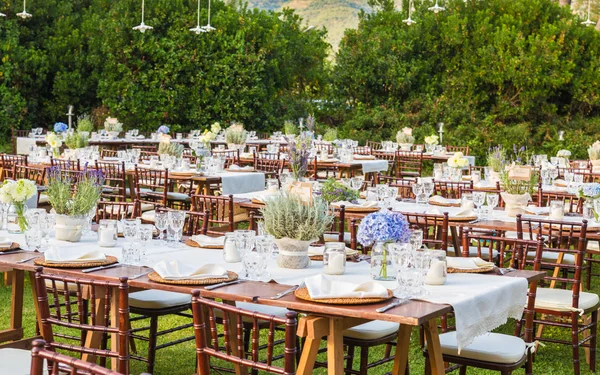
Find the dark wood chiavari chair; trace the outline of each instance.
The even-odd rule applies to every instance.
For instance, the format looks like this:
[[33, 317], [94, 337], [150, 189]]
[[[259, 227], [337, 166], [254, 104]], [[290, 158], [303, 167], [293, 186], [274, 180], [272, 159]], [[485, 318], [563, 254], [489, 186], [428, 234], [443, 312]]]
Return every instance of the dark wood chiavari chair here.
[[427, 214], [407, 213], [403, 213], [407, 220], [411, 229], [420, 229], [423, 233], [423, 242], [429, 249], [438, 249], [446, 251], [448, 250], [449, 227], [449, 217], [447, 212], [440, 215]]
[[346, 220], [345, 215], [345, 207], [343, 204], [342, 206], [333, 208], [333, 212], [334, 220], [330, 231], [326, 231], [323, 236], [325, 242], [343, 242], [349, 245], [350, 243], [350, 236], [345, 233]]
[[96, 222], [103, 219], [114, 220], [129, 219], [133, 219], [141, 216], [140, 202], [136, 200], [132, 202], [123, 202], [103, 201], [99, 201], [97, 205], [96, 216]]
[[147, 151], [141, 151], [139, 160], [142, 161], [148, 161], [154, 156], [157, 158], [159, 158], [159, 154], [157, 152]]
[[131, 194], [129, 187], [127, 185], [127, 179], [125, 167], [125, 162], [104, 162], [96, 161], [95, 165], [97, 170], [101, 170], [104, 177], [104, 181], [102, 193], [102, 199], [109, 201], [118, 201], [125, 202]]
[[473, 185], [472, 181], [457, 182], [441, 181], [434, 181], [434, 195], [439, 195], [445, 198], [450, 199], [460, 199], [462, 195], [462, 192], [468, 189], [473, 190]]
[[[202, 298], [199, 290], [193, 290], [192, 295], [192, 308], [194, 319], [194, 328], [196, 339], [196, 348], [198, 368], [200, 373], [207, 374], [211, 372], [210, 357], [228, 362], [242, 368], [249, 368], [255, 371], [262, 371], [273, 374], [290, 375], [295, 374], [297, 347], [296, 331], [297, 327], [297, 314], [293, 312], [286, 312], [285, 317], [281, 317], [240, 308]], [[283, 367], [274, 366], [275, 330], [277, 326], [284, 327]], [[238, 341], [244, 337], [244, 331], [248, 325], [250, 323], [253, 336], [247, 347]], [[262, 327], [267, 327], [267, 346], [261, 351], [258, 333]], [[220, 338], [217, 326], [219, 320], [223, 327], [223, 337], [224, 347], [219, 344]]]
[[379, 176], [379, 182], [383, 184], [387, 184], [391, 187], [398, 187], [398, 197], [402, 199], [415, 199], [415, 196], [412, 190], [412, 186], [415, 182], [415, 180], [384, 176]]
[[585, 199], [573, 195], [566, 192], [552, 192], [544, 191], [541, 185], [538, 189], [536, 196], [537, 198], [537, 205], [540, 207], [549, 207], [551, 201], [562, 201], [566, 212], [570, 214], [582, 214], [583, 210], [583, 204]]
[[140, 149], [141, 152], [145, 152], [156, 153], [158, 150], [157, 146], [151, 145], [132, 145], [132, 149]]
[[[135, 169], [135, 195], [137, 200], [142, 204], [152, 205], [155, 208], [168, 206], [167, 194], [168, 192], [168, 170], [158, 170], [140, 167], [136, 164]], [[145, 211], [141, 216], [142, 220], [153, 223], [154, 221], [154, 210]]]
[[224, 168], [226, 169], [230, 167], [230, 166], [234, 164], [239, 166], [241, 165], [240, 156], [240, 151], [239, 149], [233, 150], [215, 150], [217, 149], [211, 151], [213, 157], [214, 156], [224, 157], [225, 161]]
[[112, 149], [102, 148], [100, 151], [100, 159], [111, 158], [116, 158], [118, 154], [118, 150]]
[[418, 152], [396, 151], [396, 177], [403, 178], [412, 178], [421, 177], [423, 166], [423, 152]]
[[[276, 154], [262, 155], [265, 153], [256, 153], [254, 159], [254, 169], [258, 172], [264, 173], [266, 178], [276, 178], [278, 179], [284, 168], [284, 160], [281, 160], [277, 154], [277, 158], [272, 158], [270, 157]], [[262, 156], [267, 156], [266, 158]]]
[[81, 170], [80, 161], [79, 159], [74, 160], [66, 159], [60, 159], [51, 157], [50, 160], [51, 166], [56, 166], [62, 169], [79, 171]]
[[194, 151], [190, 149], [184, 149], [181, 157], [183, 158], [181, 159], [186, 159], [190, 165], [195, 166], [197, 163], [198, 158], [194, 155], [193, 154]]
[[333, 154], [334, 150], [333, 146], [331, 144], [321, 143], [317, 143], [316, 145], [315, 143], [315, 148], [318, 153], [327, 153], [327, 155], [329, 155]]
[[[439, 337], [443, 361], [451, 365], [445, 372], [449, 372], [460, 368], [460, 374], [467, 374], [467, 367], [474, 367], [498, 372], [504, 375], [512, 374], [516, 370], [524, 367], [527, 375], [532, 375], [533, 352], [530, 347], [535, 339], [533, 334], [536, 296], [538, 290], [537, 281], [529, 282], [526, 305], [522, 319], [518, 319], [514, 336], [500, 333], [491, 333], [477, 338], [459, 353], [457, 344], [456, 331], [448, 331], [449, 327], [442, 325], [442, 333]], [[534, 270], [539, 270], [543, 241], [540, 237], [537, 241], [518, 241], [521, 247], [531, 248], [535, 253], [533, 262]], [[428, 351], [424, 349], [424, 354], [427, 359], [425, 373], [431, 373]], [[519, 263], [519, 269], [524, 269], [524, 261]], [[523, 338], [519, 337], [524, 333]], [[489, 238], [493, 240], [494, 236]]]
[[451, 152], [453, 153], [460, 152], [464, 154], [462, 155], [468, 156], [470, 150], [468, 146], [453, 146], [447, 145], [446, 148], [447, 152]]
[[367, 147], [375, 151], [376, 150], [380, 150], [382, 149], [382, 145], [381, 142], [370, 141], [366, 141], [366, 147]]
[[235, 214], [233, 200], [233, 195], [225, 196], [192, 195], [192, 211], [197, 212], [209, 212], [207, 234], [212, 235], [223, 235], [224, 232], [233, 232], [235, 229]]
[[353, 153], [356, 155], [370, 155], [372, 154], [372, 150], [370, 147], [364, 146], [353, 147]]
[[14, 165], [21, 165], [28, 166], [28, 156], [18, 155], [2, 154], [0, 159], [2, 164], [1, 165], [1, 171], [2, 175], [0, 177], [3, 179], [14, 179], [12, 174]]
[[[113, 358], [117, 363], [117, 370], [124, 375], [129, 374], [129, 342], [130, 336], [129, 307], [128, 298], [129, 290], [127, 278], [123, 277], [117, 282], [88, 280], [80, 277], [61, 276], [43, 273], [42, 267], [37, 267], [35, 274], [35, 282], [38, 295], [37, 301], [40, 320], [40, 330], [42, 337], [46, 342], [46, 347], [55, 350], [59, 349], [106, 359]], [[118, 343], [118, 352], [114, 352], [108, 349], [93, 349], [71, 343], [59, 342], [55, 338], [73, 339], [78, 341], [85, 335], [91, 334], [104, 335], [113, 334]], [[118, 320], [115, 327], [110, 327], [110, 302], [114, 297], [118, 300], [117, 314]], [[61, 329], [81, 332], [79, 337], [72, 337], [59, 333]], [[89, 295], [89, 302], [85, 302], [84, 295]], [[88, 304], [91, 313], [85, 311]], [[49, 303], [49, 296], [53, 298]], [[62, 299], [63, 303], [58, 302]]]
[[206, 235], [208, 230], [208, 218], [210, 214], [210, 211], [200, 212], [188, 211], [186, 214], [185, 224], [183, 230], [183, 235], [187, 236], [202, 235]]
[[[549, 270], [549, 274], [545, 277], [545, 283], [548, 287], [538, 288], [535, 303], [536, 318], [533, 322], [538, 325], [535, 340], [568, 345], [572, 347], [574, 374], [579, 375], [580, 371], [579, 349], [582, 347], [590, 349], [590, 370], [595, 373], [596, 361], [597, 321], [600, 302], [597, 294], [582, 292], [582, 278], [587, 240], [587, 220], [583, 220], [581, 224], [524, 217], [517, 215], [517, 232], [519, 239], [546, 236], [549, 240], [544, 243], [541, 259], [541, 268]], [[571, 335], [570, 340], [542, 337], [544, 325], [570, 330]], [[525, 256], [524, 263], [531, 264], [530, 256]], [[564, 261], [569, 254], [573, 257], [573, 262]], [[525, 246], [521, 251], [527, 253], [531, 250]], [[558, 283], [563, 288], [556, 288]], [[551, 241], [554, 237], [558, 241]]]
[[396, 153], [394, 152], [378, 151], [373, 151], [373, 155], [374, 155], [376, 159], [385, 160], [389, 161], [388, 162], [388, 170], [387, 170], [385, 175], [389, 177], [395, 177], [396, 175]]

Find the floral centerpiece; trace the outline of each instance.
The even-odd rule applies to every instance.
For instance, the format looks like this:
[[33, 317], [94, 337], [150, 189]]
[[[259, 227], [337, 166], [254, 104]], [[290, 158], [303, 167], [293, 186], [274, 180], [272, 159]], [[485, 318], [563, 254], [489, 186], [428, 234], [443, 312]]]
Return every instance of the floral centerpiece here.
[[414, 136], [412, 134], [412, 128], [410, 128], [406, 127], [396, 133], [396, 140], [397, 142], [400, 146], [401, 150], [406, 151], [410, 151], [415, 140]]
[[96, 205], [100, 198], [103, 187], [104, 178], [101, 170], [86, 169], [76, 174], [69, 171], [63, 171], [58, 167], [53, 167], [48, 170], [47, 193], [50, 204], [56, 212], [56, 239], [74, 242], [78, 242], [81, 238], [82, 233], [86, 223], [90, 216], [95, 210]]
[[170, 128], [166, 125], [162, 125], [157, 129], [157, 133], [162, 134], [169, 134], [170, 132]]
[[247, 138], [247, 131], [244, 129], [243, 124], [234, 123], [229, 127], [225, 131], [225, 140], [228, 146], [228, 148], [233, 150], [238, 149], [243, 149], [245, 143]]
[[531, 159], [531, 155], [524, 146], [518, 149], [516, 145], [513, 148], [513, 153], [509, 159], [512, 164], [507, 164], [499, 174], [503, 191], [501, 195], [505, 203], [505, 212], [510, 218], [523, 213], [538, 185], [539, 175], [533, 171], [533, 168], [528, 165]]
[[57, 136], [58, 135], [52, 132], [48, 132], [50, 133], [47, 133], [45, 139], [47, 144], [52, 150], [52, 151], [54, 158], [58, 158], [60, 155], [60, 147], [62, 147], [63, 143], [61, 138]]
[[208, 148], [211, 141], [215, 140], [217, 136], [221, 130], [220, 122], [216, 122], [211, 125], [211, 126], [210, 130], [206, 129], [203, 134], [199, 137], [199, 141], [205, 145]]
[[68, 129], [68, 125], [62, 122], [57, 122], [56, 124], [55, 122], [53, 129], [55, 133], [63, 133], [67, 131]]
[[328, 128], [324, 134], [322, 139], [327, 142], [332, 142], [336, 140], [338, 138], [338, 134], [337, 129], [332, 128]]
[[67, 147], [71, 149], [76, 149], [83, 148], [88, 146], [89, 142], [88, 136], [82, 133], [78, 132], [76, 133], [72, 133], [67, 135], [64, 142]]
[[123, 124], [119, 122], [117, 118], [115, 118], [107, 117], [104, 123], [104, 128], [109, 135], [114, 139], [116, 139], [121, 131], [123, 130]]
[[506, 150], [500, 145], [489, 149], [487, 156], [487, 164], [490, 169], [490, 176], [485, 176], [489, 181], [494, 184], [500, 180], [500, 174], [504, 169], [507, 162]]
[[326, 203], [330, 204], [334, 202], [343, 202], [341, 201], [356, 203], [360, 197], [359, 192], [348, 187], [333, 178], [329, 178], [329, 179], [322, 183], [320, 193], [321, 191], [321, 197]]
[[425, 137], [424, 140], [425, 144], [430, 145], [435, 145], [439, 144], [439, 138], [436, 134]]
[[[33, 181], [25, 179], [21, 179], [17, 181], [5, 181], [0, 188], [0, 201], [5, 204], [10, 204], [9, 213], [7, 215], [7, 229], [9, 233], [15, 234], [24, 232], [27, 229], [28, 225], [25, 215], [26, 205], [26, 201], [36, 195], [37, 195], [37, 187]], [[10, 212], [11, 211], [15, 212], [12, 215]]]
[[559, 167], [562, 168], [568, 168], [569, 166], [569, 159], [572, 153], [568, 150], [566, 150], [562, 149], [564, 150], [559, 150], [557, 153], [557, 157], [559, 160]]
[[286, 136], [285, 138], [288, 144], [289, 149], [288, 160], [294, 179], [298, 180], [305, 177], [308, 169], [309, 156], [312, 139], [308, 138], [303, 132], [300, 136], [293, 138]]
[[399, 213], [393, 213], [387, 210], [381, 210], [381, 211], [369, 214], [361, 222], [358, 229], [357, 238], [358, 242], [365, 246], [370, 246], [374, 244], [371, 254], [371, 276], [377, 280], [395, 280], [395, 274], [391, 260], [388, 256], [388, 244], [395, 242], [408, 242], [410, 235], [409, 225], [405, 217]]
[[467, 158], [465, 158], [463, 152], [455, 152], [453, 156], [448, 159], [447, 164], [450, 169], [450, 175], [453, 181], [462, 181], [462, 169], [469, 167], [469, 162]]
[[181, 144], [176, 143], [172, 143], [169, 141], [161, 141], [158, 148], [157, 153], [160, 155], [167, 155], [174, 156], [178, 158], [182, 156], [185, 147]]
[[579, 187], [578, 192], [578, 196], [588, 201], [592, 202], [593, 208], [593, 213], [597, 222], [600, 214], [600, 183], [585, 183]]
[[595, 173], [599, 173], [600, 171], [600, 141], [596, 141], [595, 143], [591, 145], [588, 149], [588, 154], [590, 161], [592, 165], [592, 172]]
[[265, 232], [275, 237], [275, 242], [280, 249], [277, 261], [278, 265], [283, 268], [292, 268], [296, 269], [305, 268], [311, 263], [308, 255], [308, 248], [310, 244], [320, 238], [331, 225], [334, 218], [327, 213], [327, 204], [316, 202], [308, 205], [296, 196], [284, 195], [278, 195], [269, 200], [261, 210], [264, 221]]
[[77, 131], [87, 137], [89, 137], [90, 133], [94, 130], [94, 125], [90, 115], [86, 114], [79, 116], [78, 118], [77, 125]]

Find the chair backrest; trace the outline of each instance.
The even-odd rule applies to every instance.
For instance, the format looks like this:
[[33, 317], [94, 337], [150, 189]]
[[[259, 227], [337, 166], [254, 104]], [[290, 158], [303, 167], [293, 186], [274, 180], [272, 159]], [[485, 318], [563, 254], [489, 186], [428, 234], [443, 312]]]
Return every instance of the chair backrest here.
[[496, 207], [504, 207], [505, 205], [501, 195], [502, 190], [500, 184], [501, 183], [497, 181], [495, 187], [489, 187], [465, 188], [467, 187], [461, 188], [461, 191], [460, 196], [462, 196], [462, 194], [469, 193], [471, 194], [478, 191], [480, 192], [484, 192], [488, 194], [497, 194], [498, 196], [498, 206]]
[[140, 202], [136, 200], [132, 202], [123, 202], [103, 201], [99, 201], [97, 205], [96, 216], [96, 221], [104, 219], [112, 220], [131, 219], [138, 218], [141, 214]]
[[80, 161], [79, 159], [74, 160], [66, 159], [61, 159], [50, 157], [51, 166], [57, 166], [61, 168], [61, 169], [70, 170], [80, 171], [81, 170]]
[[[297, 349], [296, 345], [297, 313], [288, 311], [285, 318], [245, 310], [229, 305], [202, 298], [199, 290], [193, 290], [192, 295], [192, 308], [196, 341], [197, 364], [200, 374], [210, 374], [210, 359], [212, 358], [272, 374], [291, 375], [295, 374], [296, 358]], [[274, 366], [275, 327], [284, 327], [283, 367]], [[247, 354], [243, 340], [246, 325], [243, 321], [251, 321], [252, 331], [252, 336]], [[266, 350], [260, 350], [259, 336], [266, 330], [267, 344]], [[217, 325], [217, 316], [222, 317], [223, 334], [221, 339]], [[269, 327], [261, 330], [258, 327]]]
[[[46, 347], [52, 350], [58, 349], [105, 358], [114, 358], [117, 362], [117, 370], [124, 374], [129, 374], [129, 348], [130, 326], [129, 321], [128, 286], [127, 277], [122, 277], [119, 282], [99, 281], [67, 276], [62, 276], [43, 273], [42, 267], [37, 267], [35, 273], [35, 280], [38, 296], [37, 300], [41, 334], [46, 343]], [[56, 341], [54, 337], [62, 337], [58, 332], [61, 329], [78, 331], [82, 334], [114, 334], [117, 341], [118, 353], [107, 349], [83, 347], [79, 342], [75, 344]], [[117, 327], [111, 327], [110, 323], [111, 311], [111, 304], [113, 298], [117, 300], [118, 308], [114, 313], [117, 317]], [[89, 314], [85, 311], [86, 296], [89, 303]], [[53, 303], [49, 303], [49, 294], [52, 298]], [[61, 296], [64, 302], [60, 302]]]
[[398, 196], [403, 199], [415, 199], [415, 196], [412, 190], [412, 186], [415, 182], [415, 180], [384, 176], [379, 176], [380, 183], [387, 184], [391, 187], [398, 187]]
[[192, 211], [197, 212], [204, 213], [208, 211], [208, 223], [207, 234], [218, 234], [222, 235], [224, 231], [227, 232], [233, 232], [235, 228], [234, 219], [234, 212], [233, 195], [225, 196], [195, 195], [191, 195], [192, 205]]
[[368, 147], [372, 149], [373, 150], [379, 150], [383, 147], [382, 146], [381, 142], [369, 141], [366, 142], [366, 147]]
[[140, 153], [140, 157], [139, 159], [140, 161], [145, 160], [150, 160], [152, 156], [156, 156], [158, 159], [159, 155], [156, 151], [146, 151], [142, 150]]
[[411, 229], [419, 229], [423, 231], [423, 243], [429, 248], [438, 249], [446, 251], [448, 250], [449, 218], [448, 213], [446, 212], [441, 215], [407, 213], [403, 213], [407, 220]]
[[364, 146], [353, 147], [353, 153], [359, 155], [370, 155], [372, 154], [372, 150], [370, 147]]
[[224, 167], [226, 170], [230, 166], [234, 164], [240, 166], [240, 151], [239, 149], [233, 150], [219, 150], [215, 149], [211, 151], [213, 157], [214, 156], [218, 156], [223, 157], [225, 158], [225, 162]]
[[139, 149], [142, 151], [150, 152], [152, 153], [156, 153], [158, 149], [157, 150], [157, 146], [149, 145], [132, 145], [132, 149]]
[[[44, 340], [33, 340], [32, 358], [30, 375], [58, 375], [62, 374], [77, 375], [83, 373], [91, 375], [124, 375], [93, 363], [54, 352], [54, 351], [45, 349], [46, 344]], [[49, 367], [44, 366], [46, 361]], [[48, 372], [44, 371], [48, 368]], [[148, 374], [140, 374], [143, 375], [150, 375]]]
[[[461, 232], [462, 244], [462, 248], [460, 252], [455, 252], [455, 256], [460, 256], [464, 257], [475, 256], [490, 262], [496, 262], [501, 267], [507, 266], [510, 267], [522, 266], [519, 261], [518, 254], [516, 250], [516, 239], [500, 235], [493, 231], [487, 231], [468, 228]], [[473, 254], [472, 248], [476, 249], [476, 254]]]
[[183, 235], [187, 236], [202, 235], [206, 235], [208, 231], [208, 228], [210, 212], [208, 211], [202, 212], [188, 211], [186, 214], [185, 224], [183, 230]]
[[423, 165], [423, 152], [396, 151], [396, 161], [397, 165], [396, 170], [396, 177], [420, 177], [422, 173]]
[[25, 166], [26, 165], [19, 165], [17, 164], [13, 166], [12, 176], [15, 180], [20, 179], [28, 179], [34, 181], [37, 186], [43, 186], [45, 183], [46, 168]]
[[23, 165], [28, 166], [28, 156], [18, 155], [2, 154], [0, 160], [1, 160], [2, 176], [0, 176], [4, 179], [9, 178], [14, 178], [12, 175], [14, 165]]
[[462, 155], [468, 156], [469, 154], [469, 146], [453, 146], [447, 145], [446, 148], [447, 152], [452, 152], [452, 153], [457, 152], [461, 152], [464, 154]]
[[439, 181], [434, 181], [434, 195], [439, 195], [445, 198], [452, 199], [460, 199], [462, 196], [462, 192], [467, 189], [473, 189], [473, 185], [472, 181], [459, 182]]
[[332, 145], [331, 144], [323, 143], [316, 143], [315, 146], [316, 151], [322, 153], [322, 152], [326, 152], [329, 156], [329, 154], [333, 154], [334, 149]]
[[[255, 154], [254, 163], [254, 170], [264, 173], [267, 178], [278, 178], [283, 171], [284, 165], [284, 160], [281, 160], [279, 157], [275, 158], [267, 157], [269, 158], [263, 158], [261, 153], [257, 153], [259, 154]], [[269, 155], [274, 155], [273, 153]]]
[[388, 169], [386, 173], [386, 175], [392, 177], [396, 176], [396, 153], [394, 152], [389, 152], [377, 150], [374, 150], [372, 154], [374, 155], [376, 159], [383, 160], [387, 160], [388, 162]]
[[125, 202], [127, 199], [127, 187], [125, 166], [125, 162], [102, 162], [96, 161], [96, 169], [102, 171], [104, 176], [104, 183], [102, 193], [102, 198], [106, 200], [117, 201], [121, 201]]
[[334, 219], [332, 223], [331, 230], [325, 233], [333, 236], [333, 235], [337, 236], [337, 242], [345, 242], [345, 230], [346, 222], [345, 211], [345, 207], [343, 204], [342, 206], [333, 208], [333, 215]]
[[113, 158], [118, 156], [118, 151], [116, 150], [104, 148], [102, 148], [100, 152], [100, 157], [101, 159], [108, 158]]
[[[530, 218], [517, 215], [517, 239], [533, 240], [531, 239], [544, 236], [546, 240], [543, 248], [545, 255], [541, 262], [541, 267], [554, 270], [551, 275], [544, 277], [552, 286], [557, 283], [571, 289], [573, 293], [573, 307], [578, 308], [585, 254], [587, 246], [587, 219], [579, 223], [573, 223], [543, 219]], [[573, 254], [574, 262], [563, 262], [563, 257], [568, 254]], [[521, 252], [528, 252], [531, 250], [526, 248]], [[549, 256], [552, 252], [555, 256]]]
[[582, 214], [583, 210], [583, 203], [585, 202], [585, 198], [581, 198], [566, 192], [552, 192], [544, 191], [543, 187], [539, 187], [536, 195], [538, 207], [546, 207], [550, 206], [550, 201], [559, 201], [563, 202], [564, 207], [567, 212], [571, 213], [575, 213]]
[[140, 167], [136, 164], [135, 169], [135, 179], [136, 199], [142, 203], [148, 203], [160, 207], [167, 207], [167, 197], [169, 180], [168, 179], [168, 170], [159, 170]]

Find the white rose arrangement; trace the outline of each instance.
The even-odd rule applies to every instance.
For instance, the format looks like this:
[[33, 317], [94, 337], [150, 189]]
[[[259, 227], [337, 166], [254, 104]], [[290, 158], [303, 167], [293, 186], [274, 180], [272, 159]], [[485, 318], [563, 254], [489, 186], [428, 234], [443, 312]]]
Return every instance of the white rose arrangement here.
[[600, 141], [596, 141], [595, 143], [591, 145], [588, 149], [588, 153], [590, 160], [600, 160]]
[[47, 134], [45, 138], [47, 145], [51, 147], [53, 154], [54, 158], [58, 158], [60, 153], [59, 149], [62, 147], [63, 143], [62, 139], [57, 136], [58, 135], [52, 132], [47, 133]]
[[439, 137], [436, 135], [431, 135], [424, 138], [424, 142], [429, 145], [437, 145], [439, 142]]
[[220, 122], [216, 122], [211, 125], [211, 128], [209, 132], [208, 128], [199, 138], [199, 141], [203, 143], [207, 144], [214, 140], [217, 136], [221, 130]]
[[406, 127], [396, 133], [396, 139], [397, 143], [402, 144], [413, 144], [415, 140], [414, 136], [412, 134], [412, 129]]
[[107, 117], [104, 123], [104, 127], [107, 132], [121, 132], [123, 129], [123, 124], [119, 122], [117, 118], [115, 118]]
[[37, 194], [37, 187], [33, 181], [25, 179], [21, 179], [17, 181], [6, 181], [0, 188], [0, 202], [7, 204], [12, 204], [15, 208], [17, 215], [17, 223], [21, 231], [23, 232], [27, 229], [28, 225], [27, 221], [24, 215], [25, 207], [25, 202]]
[[559, 150], [557, 153], [557, 157], [562, 158], [569, 158], [571, 156], [571, 152], [568, 150]]
[[467, 158], [465, 158], [463, 153], [461, 152], [457, 152], [450, 158], [449, 158], [447, 163], [449, 167], [456, 168], [465, 168], [469, 166], [469, 162]]

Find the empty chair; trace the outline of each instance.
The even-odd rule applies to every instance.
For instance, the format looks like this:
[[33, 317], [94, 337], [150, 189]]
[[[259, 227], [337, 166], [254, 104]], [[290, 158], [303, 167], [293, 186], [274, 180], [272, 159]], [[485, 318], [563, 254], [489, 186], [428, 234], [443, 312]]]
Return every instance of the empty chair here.
[[462, 196], [462, 192], [467, 189], [471, 190], [473, 189], [473, 185], [472, 181], [464, 182], [454, 182], [438, 181], [434, 181], [434, 194], [439, 195], [445, 198], [452, 199], [460, 199]]
[[397, 151], [396, 154], [396, 177], [403, 178], [412, 178], [421, 177], [423, 166], [423, 152], [413, 152]]
[[28, 166], [28, 160], [27, 156], [18, 155], [2, 154], [0, 159], [1, 163], [1, 170], [2, 172], [0, 177], [3, 179], [9, 178], [10, 179], [15, 179], [12, 175], [14, 165], [23, 165]]
[[56, 158], [50, 157], [51, 166], [57, 166], [61, 168], [61, 169], [70, 170], [80, 171], [81, 170], [80, 161], [79, 159], [74, 160], [66, 159], [62, 159]]
[[469, 146], [453, 146], [447, 145], [446, 148], [447, 152], [451, 153], [450, 152], [454, 153], [459, 152], [463, 153], [463, 155], [468, 156], [470, 151]]
[[238, 221], [236, 221], [232, 195], [226, 196], [192, 195], [192, 211], [199, 212], [209, 212], [207, 233], [211, 235], [223, 235], [224, 232], [233, 232], [235, 229], [235, 223], [246, 219], [247, 215], [245, 213], [240, 213], [238, 217]]
[[102, 199], [112, 201], [119, 201], [123, 202], [127, 201], [127, 198], [131, 196], [131, 192], [127, 185], [127, 181], [125, 167], [125, 162], [104, 162], [96, 161], [96, 169], [102, 171], [104, 178], [104, 184], [102, 192]]

